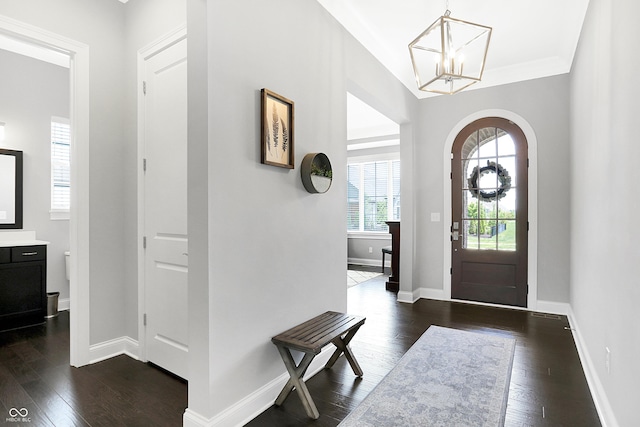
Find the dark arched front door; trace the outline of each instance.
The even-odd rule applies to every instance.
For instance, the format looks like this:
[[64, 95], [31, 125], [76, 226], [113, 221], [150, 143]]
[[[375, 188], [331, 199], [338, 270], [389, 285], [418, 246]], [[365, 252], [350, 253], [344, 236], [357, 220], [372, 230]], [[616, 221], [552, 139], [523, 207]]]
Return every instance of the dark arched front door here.
[[507, 119], [492, 117], [478, 120], [468, 125], [457, 135], [452, 148], [452, 219], [451, 232], [452, 275], [451, 298], [456, 299], [525, 307], [527, 300], [528, 167], [528, 149], [525, 135], [519, 127]]

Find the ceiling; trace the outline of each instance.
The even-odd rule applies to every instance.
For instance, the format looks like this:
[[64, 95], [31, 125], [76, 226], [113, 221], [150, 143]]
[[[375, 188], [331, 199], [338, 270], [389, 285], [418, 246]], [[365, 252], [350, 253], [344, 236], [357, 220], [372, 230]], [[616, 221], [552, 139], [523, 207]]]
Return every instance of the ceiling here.
[[370, 142], [369, 139], [382, 137], [386, 140], [399, 140], [399, 125], [389, 119], [350, 93], [347, 93], [347, 121], [348, 125], [347, 134], [347, 140], [354, 142]]
[[[466, 89], [471, 90], [566, 73], [570, 70], [589, 0], [393, 0], [318, 0], [344, 27], [419, 99], [438, 95], [418, 90], [409, 57], [408, 44], [449, 8], [452, 17], [492, 27], [492, 36], [482, 81]], [[348, 126], [349, 140], [383, 136], [387, 139], [398, 132], [395, 124], [354, 97], [348, 96]], [[0, 39], [0, 48], [31, 56], [68, 67], [68, 57], [41, 49], [25, 51], [25, 46], [13, 40]], [[129, 0], [118, 0], [125, 3]]]
[[416, 96], [420, 99], [436, 95], [418, 90], [409, 55], [408, 44], [445, 12], [447, 8], [451, 11], [451, 17], [491, 27], [493, 30], [482, 81], [464, 90], [470, 90], [567, 73], [570, 71], [589, 0], [393, 0], [318, 0], [344, 27]]

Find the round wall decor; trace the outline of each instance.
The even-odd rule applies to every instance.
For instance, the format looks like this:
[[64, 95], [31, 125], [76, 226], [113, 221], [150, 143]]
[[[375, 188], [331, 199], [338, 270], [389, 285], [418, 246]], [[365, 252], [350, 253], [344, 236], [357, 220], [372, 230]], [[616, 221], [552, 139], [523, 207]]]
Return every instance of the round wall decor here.
[[301, 177], [303, 185], [309, 193], [324, 193], [328, 191], [331, 185], [332, 179], [332, 171], [331, 164], [327, 156], [323, 153], [309, 153], [303, 158], [301, 166]]

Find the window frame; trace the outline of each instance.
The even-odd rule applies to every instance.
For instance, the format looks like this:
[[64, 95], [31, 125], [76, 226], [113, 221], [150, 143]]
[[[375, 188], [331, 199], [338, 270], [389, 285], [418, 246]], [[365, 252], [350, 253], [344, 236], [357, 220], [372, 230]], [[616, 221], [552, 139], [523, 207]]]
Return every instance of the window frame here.
[[[393, 163], [397, 161], [400, 165], [400, 157], [399, 153], [383, 153], [385, 154], [357, 156], [348, 157], [347, 162], [347, 176], [349, 166], [354, 165], [360, 165], [360, 188], [364, 188], [364, 169], [362, 165], [380, 162], [388, 162], [387, 173], [387, 217], [386, 221], [399, 221], [400, 218], [394, 219], [393, 186]], [[347, 229], [348, 236], [359, 237], [363, 237], [367, 236], [374, 237], [378, 237], [381, 235], [388, 235], [388, 231], [378, 230], [364, 230], [364, 211], [363, 207], [364, 201], [364, 191], [359, 191], [358, 211], [359, 215], [359, 230], [351, 230]], [[347, 203], [349, 202], [347, 197]]]
[[[69, 136], [68, 142], [69, 150], [69, 160], [67, 165], [66, 163], [67, 171], [70, 177], [71, 167], [70, 151], [71, 151], [70, 119], [56, 116], [51, 116], [50, 128], [51, 132], [50, 137], [50, 204], [50, 220], [70, 220], [70, 201], [69, 203], [69, 207], [65, 208], [54, 207], [54, 194], [56, 187], [61, 187], [56, 182], [54, 175], [55, 165], [65, 164], [54, 157], [54, 144], [60, 144], [60, 142], [55, 142], [53, 136], [54, 124], [60, 124], [68, 126]], [[69, 192], [72, 184], [69, 181]]]

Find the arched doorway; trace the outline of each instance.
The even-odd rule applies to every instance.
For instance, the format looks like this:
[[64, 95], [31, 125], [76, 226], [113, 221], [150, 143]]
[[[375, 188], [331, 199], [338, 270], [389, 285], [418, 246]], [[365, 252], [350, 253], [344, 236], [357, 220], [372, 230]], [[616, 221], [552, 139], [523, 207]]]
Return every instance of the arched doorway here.
[[455, 138], [451, 153], [451, 202], [452, 215], [451, 238], [451, 298], [489, 303], [527, 307], [528, 239], [528, 144], [523, 131], [515, 124], [507, 119], [496, 117], [488, 117], [474, 121], [463, 128]]

